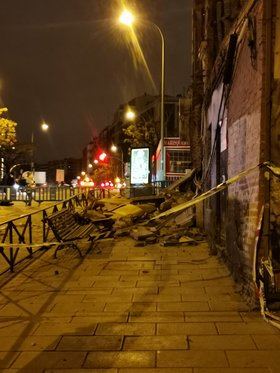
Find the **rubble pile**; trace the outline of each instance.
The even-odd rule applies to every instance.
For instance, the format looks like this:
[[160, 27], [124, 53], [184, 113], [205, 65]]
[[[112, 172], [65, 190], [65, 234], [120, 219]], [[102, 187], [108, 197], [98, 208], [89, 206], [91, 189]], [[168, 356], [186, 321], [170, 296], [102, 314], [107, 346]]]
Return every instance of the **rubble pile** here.
[[[101, 200], [91, 200], [83, 214], [85, 218], [89, 219], [95, 224], [103, 226], [103, 228], [111, 231], [115, 237], [119, 237], [128, 235], [136, 241], [136, 246], [144, 246], [147, 244], [159, 243], [164, 246], [196, 245], [205, 238], [195, 226], [195, 216], [193, 208], [187, 209], [177, 214], [165, 217], [164, 212], [180, 204], [192, 199], [195, 194], [193, 183], [195, 173], [193, 169], [191, 172], [162, 191], [160, 195], [154, 195], [131, 198], [125, 198], [121, 196], [115, 196], [111, 198], [105, 198]], [[156, 218], [160, 213], [160, 219]]]

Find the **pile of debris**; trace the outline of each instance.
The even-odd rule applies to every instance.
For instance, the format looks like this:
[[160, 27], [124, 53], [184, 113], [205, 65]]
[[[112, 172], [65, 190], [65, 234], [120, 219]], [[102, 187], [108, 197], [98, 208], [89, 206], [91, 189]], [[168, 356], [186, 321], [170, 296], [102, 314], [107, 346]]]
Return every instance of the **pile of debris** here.
[[[195, 194], [194, 180], [195, 176], [195, 170], [193, 170], [167, 188], [166, 188], [158, 195], [153, 195], [130, 198], [126, 198], [121, 196], [116, 196], [99, 200], [92, 199], [82, 215], [98, 226], [103, 224], [105, 229], [111, 230], [115, 237], [130, 235], [133, 239], [137, 241], [136, 246], [142, 246], [159, 242], [164, 246], [195, 245], [205, 238], [195, 226], [195, 214], [193, 208], [186, 209], [176, 214], [164, 216], [166, 212], [179, 204], [192, 199]], [[160, 215], [160, 219], [156, 218]]]

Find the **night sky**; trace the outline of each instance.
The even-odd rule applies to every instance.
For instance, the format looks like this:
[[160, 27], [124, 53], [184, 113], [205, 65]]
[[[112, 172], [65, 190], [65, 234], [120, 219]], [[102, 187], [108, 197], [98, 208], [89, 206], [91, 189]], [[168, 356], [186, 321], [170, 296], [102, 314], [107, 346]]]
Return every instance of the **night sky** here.
[[[9, 116], [18, 123], [18, 137], [20, 141], [29, 141], [33, 130], [37, 149], [37, 159], [42, 162], [67, 157], [81, 157], [83, 148], [93, 135], [97, 135], [100, 130], [112, 122], [113, 114], [119, 105], [145, 92], [152, 94], [156, 93], [144, 69], [140, 67], [136, 68], [128, 46], [126, 30], [116, 23], [122, 0], [0, 0], [0, 39], [1, 43], [0, 76], [1, 97], [3, 102], [9, 109]], [[137, 0], [125, 2], [141, 15], [141, 19], [153, 21], [161, 27], [166, 39], [166, 93], [173, 95], [180, 94], [189, 83], [191, 71], [191, 0]], [[159, 90], [161, 61], [161, 44], [157, 32], [139, 20], [136, 33], [158, 91]], [[41, 121], [46, 121], [50, 126], [49, 133], [43, 133], [38, 129]]]

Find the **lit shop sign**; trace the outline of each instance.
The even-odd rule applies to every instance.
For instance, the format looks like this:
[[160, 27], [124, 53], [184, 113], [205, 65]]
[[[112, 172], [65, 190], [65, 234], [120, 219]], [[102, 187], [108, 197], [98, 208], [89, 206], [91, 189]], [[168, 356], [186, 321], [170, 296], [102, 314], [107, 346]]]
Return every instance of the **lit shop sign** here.
[[186, 146], [188, 145], [186, 141], [184, 141], [179, 138], [165, 138], [164, 141], [164, 146]]
[[131, 150], [131, 184], [144, 184], [149, 182], [149, 148], [136, 148]]

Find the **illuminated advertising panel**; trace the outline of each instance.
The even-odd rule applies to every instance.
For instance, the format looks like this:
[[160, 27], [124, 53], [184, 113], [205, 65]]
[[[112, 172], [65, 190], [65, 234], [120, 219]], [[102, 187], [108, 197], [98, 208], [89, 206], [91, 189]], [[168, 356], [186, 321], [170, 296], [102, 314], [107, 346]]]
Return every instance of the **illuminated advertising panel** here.
[[131, 150], [131, 184], [144, 184], [149, 182], [149, 171], [150, 173], [149, 166], [149, 148], [136, 148]]

